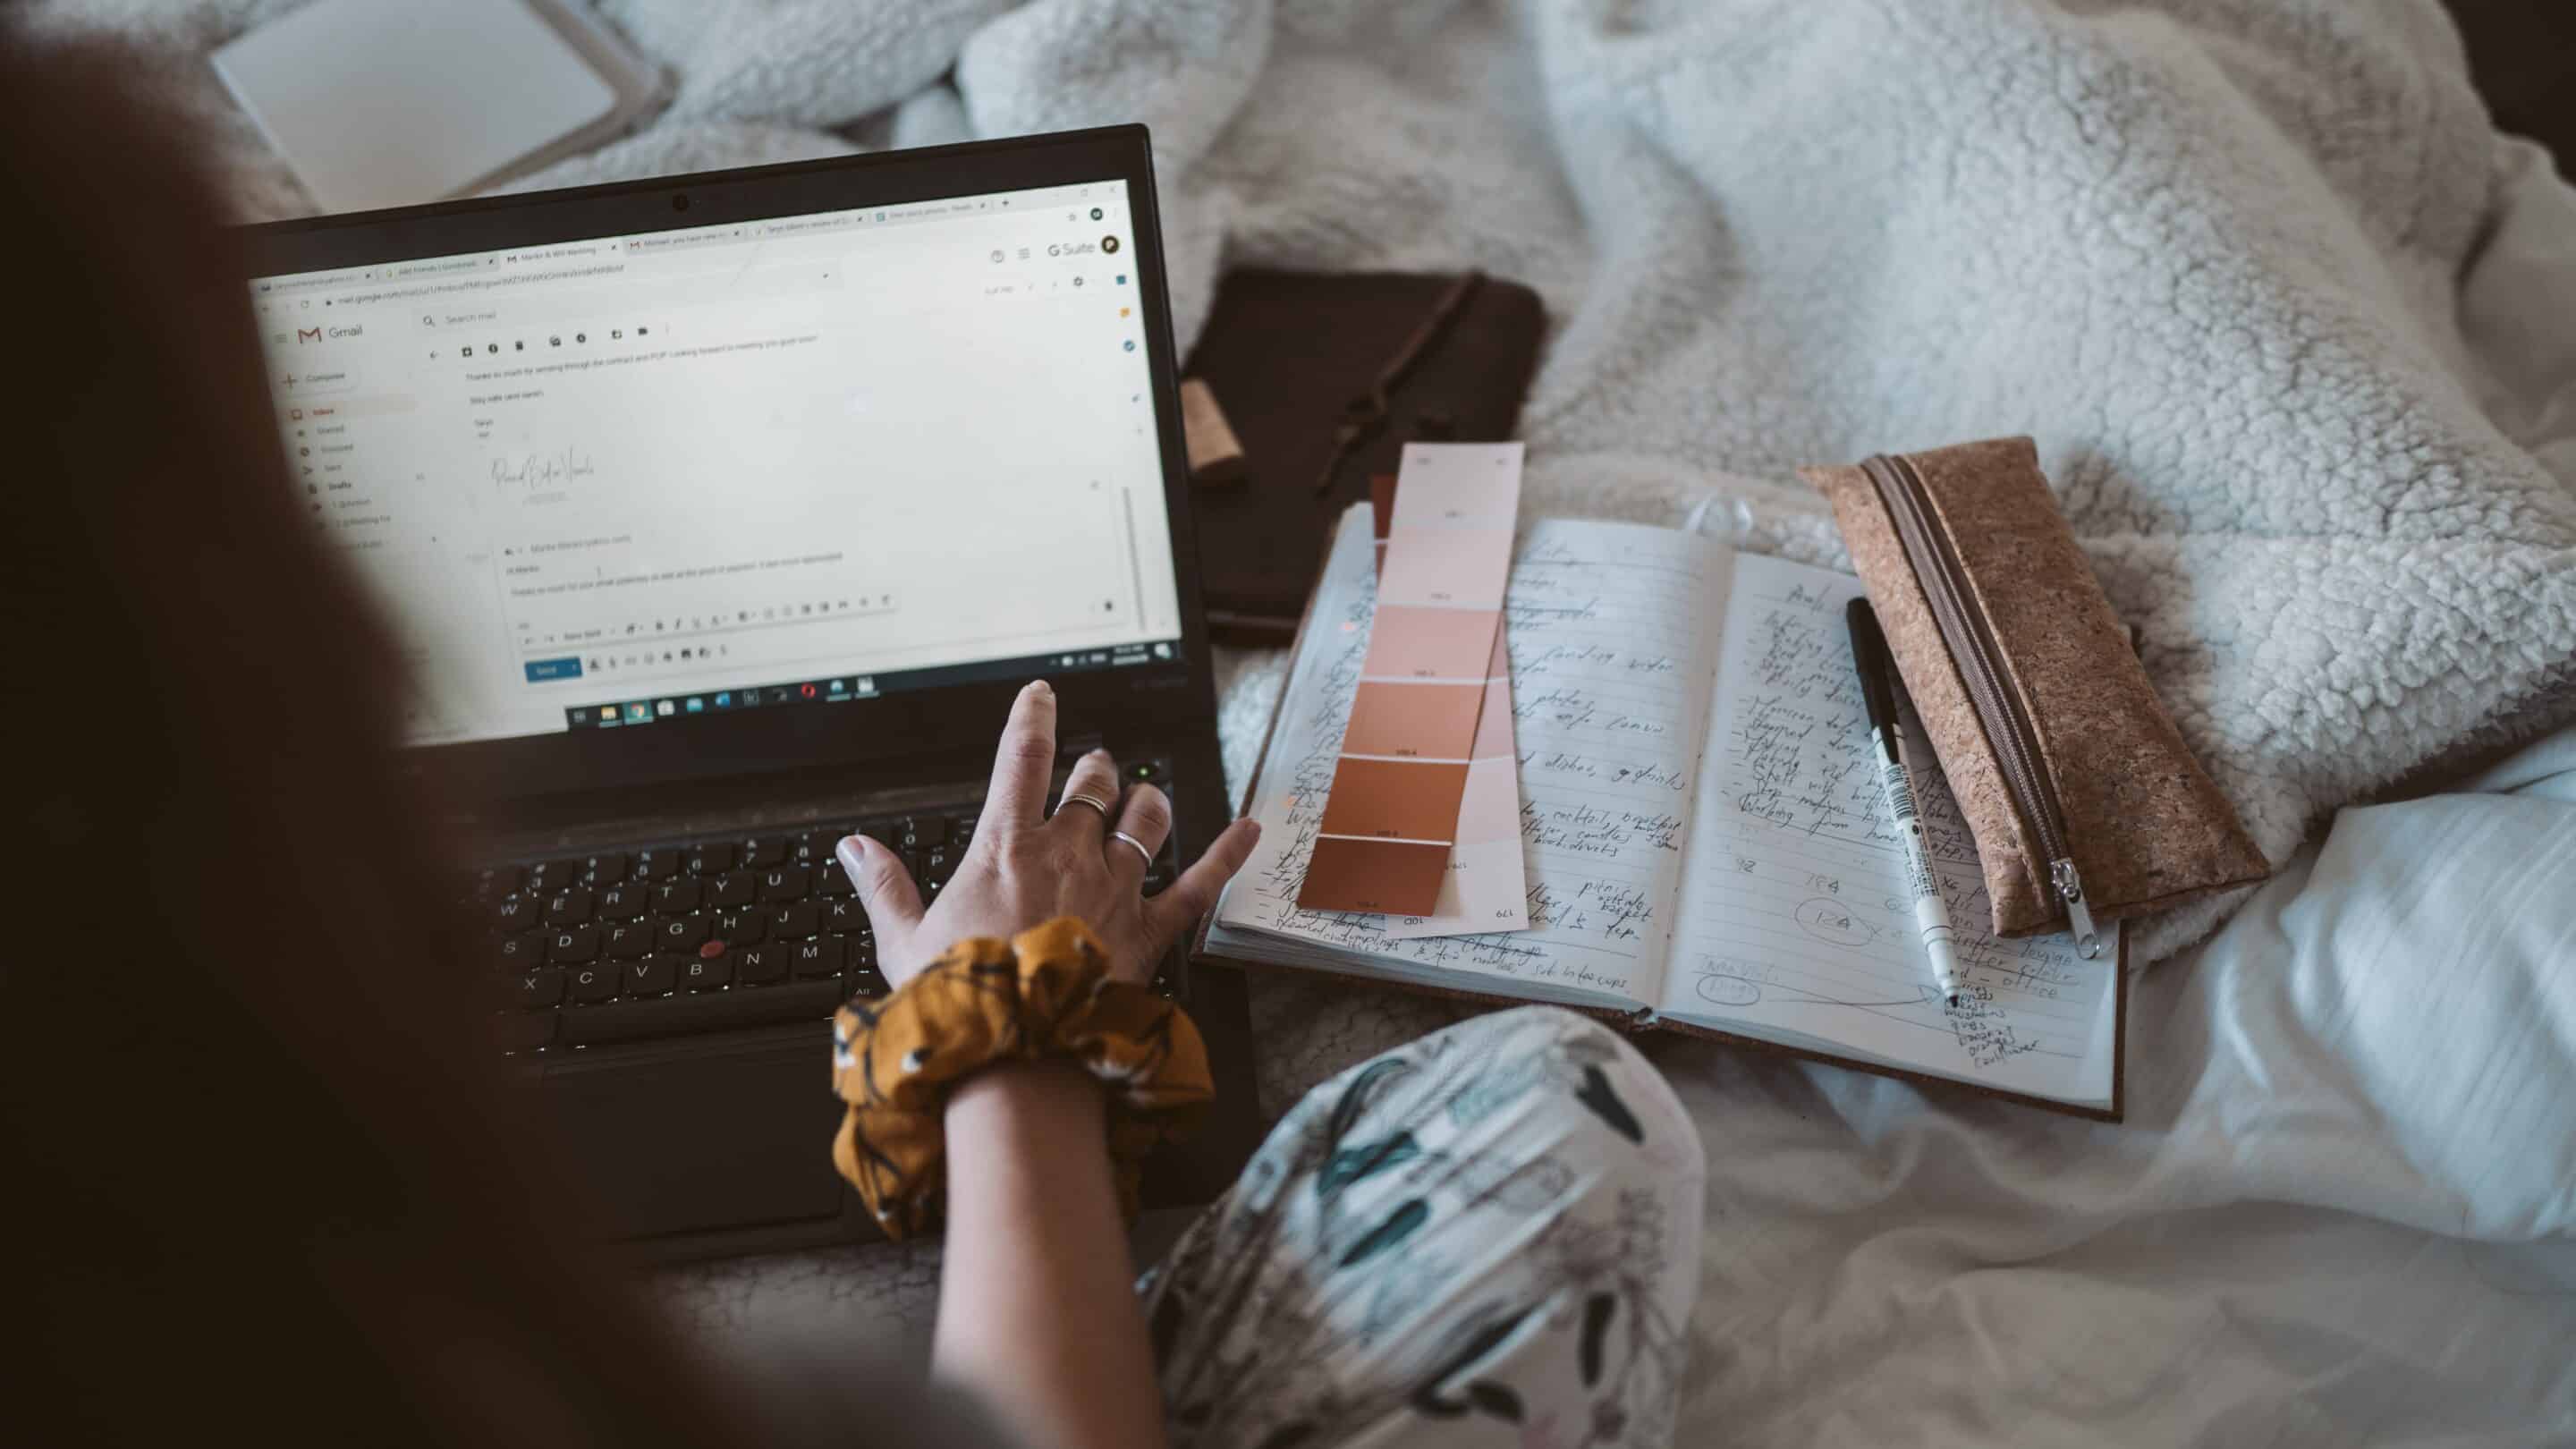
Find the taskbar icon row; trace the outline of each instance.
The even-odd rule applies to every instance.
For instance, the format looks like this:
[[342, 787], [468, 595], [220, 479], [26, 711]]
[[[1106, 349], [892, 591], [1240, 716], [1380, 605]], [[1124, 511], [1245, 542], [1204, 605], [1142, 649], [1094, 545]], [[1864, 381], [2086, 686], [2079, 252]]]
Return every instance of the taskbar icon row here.
[[1178, 640], [1158, 640], [1079, 652], [1042, 654], [881, 672], [873, 675], [848, 674], [752, 686], [596, 702], [564, 709], [567, 725], [574, 729], [630, 727], [684, 718], [735, 714], [744, 710], [873, 699], [883, 695], [982, 683], [1021, 682], [1049, 675], [1172, 664], [1178, 660]]
[[880, 692], [876, 680], [868, 676], [843, 676], [830, 678], [589, 705], [566, 710], [567, 724], [573, 728], [599, 728], [650, 724], [659, 720], [796, 704], [836, 702], [872, 698]]

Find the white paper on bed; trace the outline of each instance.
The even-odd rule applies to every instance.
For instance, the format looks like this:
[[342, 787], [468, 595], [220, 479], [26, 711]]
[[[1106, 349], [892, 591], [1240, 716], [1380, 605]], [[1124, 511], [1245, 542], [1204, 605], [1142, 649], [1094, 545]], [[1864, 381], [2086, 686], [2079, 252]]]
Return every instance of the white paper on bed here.
[[1921, 797], [1958, 931], [1968, 999], [1947, 1008], [1916, 953], [1898, 840], [1882, 826], [1841, 609], [1861, 588], [1849, 575], [1735, 551], [1712, 538], [1636, 525], [1542, 518], [1525, 525], [1516, 546], [1506, 605], [1531, 927], [1520, 933], [1394, 940], [1381, 916], [1303, 911], [1294, 905], [1352, 702], [1375, 602], [1365, 504], [1338, 529], [1255, 789], [1263, 840], [1221, 901], [1206, 944], [1211, 953], [1510, 997], [1626, 1010], [1648, 1026], [1665, 1019], [1832, 1056], [2100, 1110], [2113, 1104], [2117, 1005], [2111, 960], [2083, 962], [2063, 936], [2006, 942], [1977, 927], [1989, 914], [1968, 836], [1935, 772], [1926, 771]]

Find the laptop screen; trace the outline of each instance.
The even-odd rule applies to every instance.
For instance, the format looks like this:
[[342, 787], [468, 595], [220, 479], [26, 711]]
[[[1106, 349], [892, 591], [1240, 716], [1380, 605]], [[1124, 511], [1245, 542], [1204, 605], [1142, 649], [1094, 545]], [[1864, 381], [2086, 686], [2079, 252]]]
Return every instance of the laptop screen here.
[[1174, 658], [1183, 632], [1125, 182], [1105, 181], [255, 278], [251, 285], [278, 422], [300, 506], [386, 607], [408, 667], [407, 740], [433, 744], [659, 724], [692, 715], [823, 705], [942, 685], [1149, 665]]

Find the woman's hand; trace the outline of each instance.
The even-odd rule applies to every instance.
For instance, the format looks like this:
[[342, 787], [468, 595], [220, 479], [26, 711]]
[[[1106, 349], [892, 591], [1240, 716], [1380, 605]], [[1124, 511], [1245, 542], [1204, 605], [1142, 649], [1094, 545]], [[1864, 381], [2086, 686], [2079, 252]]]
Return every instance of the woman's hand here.
[[1076, 764], [1052, 819], [1045, 811], [1056, 746], [1056, 699], [1043, 680], [1020, 691], [1002, 735], [985, 806], [955, 875], [926, 913], [904, 861], [883, 844], [859, 835], [839, 841], [836, 854], [861, 898], [876, 937], [878, 964], [890, 985], [899, 987], [955, 941], [976, 936], [1007, 938], [1062, 915], [1087, 921], [1109, 951], [1112, 976], [1140, 982], [1150, 978], [1155, 963], [1215, 902], [1221, 888], [1245, 862], [1259, 833], [1254, 821], [1237, 820], [1168, 888], [1148, 901], [1140, 893], [1149, 858], [1160, 852], [1172, 829], [1169, 799], [1151, 784], [1122, 791], [1117, 765], [1106, 751], [1094, 751]]

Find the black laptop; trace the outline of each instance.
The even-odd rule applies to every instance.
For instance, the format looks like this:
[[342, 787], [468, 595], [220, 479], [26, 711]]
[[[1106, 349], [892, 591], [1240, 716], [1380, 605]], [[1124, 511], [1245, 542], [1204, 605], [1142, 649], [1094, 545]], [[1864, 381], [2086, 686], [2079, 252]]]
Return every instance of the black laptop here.
[[[488, 942], [458, 968], [492, 999], [491, 1042], [611, 1207], [601, 1235], [678, 1256], [861, 1238], [873, 1232], [827, 1160], [840, 1105], [828, 1094], [827, 1018], [845, 996], [884, 990], [869, 926], [832, 854], [844, 833], [869, 832], [908, 858], [927, 896], [943, 888], [971, 840], [996, 737], [1015, 690], [1039, 676], [1057, 689], [1064, 765], [1096, 744], [1172, 796], [1178, 823], [1147, 890], [1162, 888], [1226, 821], [1147, 132], [1128, 127], [280, 223], [244, 232], [276, 416], [311, 524], [382, 602], [408, 666], [407, 749], [484, 854], [468, 900]], [[1155, 979], [1192, 1010], [1218, 1066], [1221, 1110], [1193, 1144], [1151, 1164], [1148, 1205], [1202, 1202], [1226, 1186], [1256, 1137], [1242, 981], [1174, 954]]]

